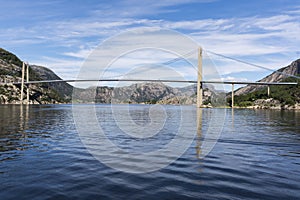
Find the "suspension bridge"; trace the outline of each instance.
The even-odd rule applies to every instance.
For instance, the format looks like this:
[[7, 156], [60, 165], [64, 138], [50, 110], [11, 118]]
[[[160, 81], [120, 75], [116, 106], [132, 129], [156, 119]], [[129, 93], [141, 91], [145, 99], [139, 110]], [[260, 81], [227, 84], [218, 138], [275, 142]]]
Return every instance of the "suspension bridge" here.
[[[267, 85], [267, 95], [270, 96], [270, 85], [297, 85], [297, 82], [260, 82], [238, 81], [207, 81], [203, 80], [202, 52], [202, 48], [198, 48], [198, 67], [197, 80], [180, 80], [158, 79], [126, 79], [114, 78], [92, 79], [72, 79], [64, 80], [60, 79], [56, 80], [52, 80], [30, 81], [29, 78], [29, 64], [24, 62], [22, 66], [22, 77], [21, 82], [14, 82], [11, 84], [17, 85], [21, 85], [21, 94], [20, 98], [21, 102], [29, 104], [29, 87], [26, 87], [26, 102], [24, 99], [24, 90], [26, 84], [28, 86], [32, 84], [51, 83], [56, 83], [65, 82], [69, 83], [74, 82], [146, 82], [181, 83], [192, 83], [197, 84], [197, 107], [201, 107], [203, 99], [203, 84], [228, 84], [232, 85], [231, 96], [231, 106], [234, 107], [234, 85]], [[209, 51], [207, 51], [213, 54], [242, 63], [274, 72], [274, 70], [240, 60]], [[169, 64], [185, 58], [176, 58], [162, 64]], [[285, 75], [295, 77], [295, 76], [287, 74], [283, 74]], [[281, 72], [275, 71], [278, 73], [283, 73]], [[25, 79], [25, 74], [26, 76], [26, 82]]]

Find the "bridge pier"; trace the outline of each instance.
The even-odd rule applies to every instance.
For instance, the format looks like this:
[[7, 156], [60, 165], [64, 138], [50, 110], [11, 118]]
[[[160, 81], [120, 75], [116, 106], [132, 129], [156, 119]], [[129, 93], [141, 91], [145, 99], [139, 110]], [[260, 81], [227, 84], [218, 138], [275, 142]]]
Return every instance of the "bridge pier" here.
[[234, 84], [232, 84], [232, 96], [231, 94], [232, 98], [231, 101], [232, 99], [231, 107], [234, 108]]
[[269, 98], [270, 94], [270, 86], [268, 84], [267, 89], [267, 95]]
[[202, 70], [202, 49], [203, 48], [199, 47], [198, 54], [198, 65], [197, 82], [197, 106], [199, 109], [202, 105], [203, 97], [203, 88], [202, 81], [203, 77]]
[[23, 97], [24, 87], [24, 83], [25, 69], [25, 64], [23, 61], [22, 65], [22, 69], [21, 84], [21, 96], [20, 99], [22, 105], [23, 103]]
[[[27, 62], [26, 67], [27, 65], [26, 70], [26, 80], [27, 84], [29, 81], [29, 65]], [[28, 84], [27, 85], [27, 92], [26, 90], [27, 94], [27, 98], [26, 96], [27, 102], [28, 105], [29, 103], [29, 84]]]

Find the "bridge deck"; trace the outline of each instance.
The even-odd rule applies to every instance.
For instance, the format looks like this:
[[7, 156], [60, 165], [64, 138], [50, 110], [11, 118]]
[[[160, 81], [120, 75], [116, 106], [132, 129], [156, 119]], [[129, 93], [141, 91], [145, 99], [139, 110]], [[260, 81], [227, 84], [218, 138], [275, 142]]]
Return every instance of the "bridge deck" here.
[[[67, 80], [52, 80], [32, 81], [24, 82], [24, 84], [31, 84], [46, 83], [50, 83], [69, 82], [167, 82], [186, 83], [197, 83], [197, 81], [189, 80], [170, 80], [166, 79], [162, 80], [158, 79], [71, 79]], [[295, 82], [257, 82], [237, 81], [201, 81], [201, 83], [220, 84], [233, 84], [252, 85], [296, 85], [299, 83]], [[15, 85], [21, 84], [21, 82], [14, 82]]]

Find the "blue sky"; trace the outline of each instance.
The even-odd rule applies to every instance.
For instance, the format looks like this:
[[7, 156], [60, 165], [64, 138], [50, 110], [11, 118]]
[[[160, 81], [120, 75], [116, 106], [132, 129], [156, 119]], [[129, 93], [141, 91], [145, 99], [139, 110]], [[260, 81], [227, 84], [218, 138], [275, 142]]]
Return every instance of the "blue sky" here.
[[[212, 51], [267, 67], [274, 70], [287, 65], [300, 57], [300, 2], [292, 0], [189, 0], [185, 1], [179, 0], [142, 1], [134, 0], [120, 1], [72, 0], [54, 0], [50, 1], [18, 0], [4, 1], [0, 0], [0, 47], [7, 49], [32, 64], [37, 64], [47, 66], [63, 78], [75, 78], [86, 57], [99, 45], [104, 41], [125, 31], [141, 27], [159, 27], [174, 30], [189, 36], [206, 50]], [[223, 80], [241, 80], [254, 81], [271, 72], [242, 64], [207, 53], [215, 65]], [[193, 72], [187, 72], [183, 75], [189, 79], [195, 79], [195, 74], [187, 74]], [[148, 51], [144, 56], [149, 55]]]

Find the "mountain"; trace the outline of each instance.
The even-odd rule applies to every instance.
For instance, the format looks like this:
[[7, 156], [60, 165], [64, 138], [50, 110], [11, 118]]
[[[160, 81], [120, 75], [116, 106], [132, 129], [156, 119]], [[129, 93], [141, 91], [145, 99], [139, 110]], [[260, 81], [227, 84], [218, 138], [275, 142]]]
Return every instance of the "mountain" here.
[[[267, 90], [266, 86], [257, 86], [249, 85], [245, 87], [238, 89], [235, 93], [235, 106], [246, 107], [260, 108], [283, 109], [300, 109], [300, 58], [287, 66], [282, 68], [260, 80], [260, 82], [295, 82], [299, 84], [295, 85], [270, 85], [270, 96], [267, 95]], [[229, 97], [228, 101], [231, 105], [231, 101]]]
[[[70, 84], [63, 82], [59, 82], [61, 83], [51, 83], [43, 84], [53, 90], [54, 90], [65, 100], [66, 100], [70, 99], [73, 91], [73, 86], [70, 85]], [[30, 67], [35, 73], [39, 80], [61, 80], [61, 78], [54, 73], [54, 72], [47, 68], [42, 66], [32, 65], [30, 65]]]
[[[17, 103], [21, 103], [20, 99], [21, 93], [21, 85], [13, 85], [12, 82], [21, 82], [21, 78], [22, 62], [18, 57], [10, 52], [0, 48], [0, 84], [0, 100], [0, 104]], [[71, 98], [73, 87], [66, 83], [45, 83], [41, 84], [34, 84], [29, 86], [30, 90], [29, 89], [30, 103], [33, 104], [63, 103], [69, 102]], [[60, 79], [55, 73], [48, 69], [42, 66], [30, 65], [29, 69], [29, 73], [30, 81], [38, 80], [55, 79]], [[26, 85], [24, 92], [26, 93]], [[26, 94], [23, 96], [26, 97]]]
[[[300, 59], [297, 60], [293, 62], [289, 65], [278, 70], [258, 81], [259, 82], [280, 82], [289, 77], [288, 75], [294, 75], [300, 74]], [[262, 89], [267, 87], [263, 85], [247, 85], [247, 86], [240, 88], [235, 91], [235, 95], [239, 96], [240, 95], [251, 93]]]
[[94, 87], [83, 90], [81, 88], [80, 90], [76, 89], [75, 90], [73, 98], [75, 98], [83, 102], [109, 103], [150, 103], [152, 104], [162, 100], [170, 99], [176, 96], [184, 94], [177, 89], [178, 88], [173, 88], [162, 83], [136, 83], [138, 84], [133, 84], [129, 86], [119, 87], [106, 87], [108, 86], [100, 87]]
[[[73, 101], [81, 103], [89, 103], [93, 102], [100, 103], [114, 103], [118, 104], [122, 103], [141, 104], [156, 104], [154, 103], [163, 104], [176, 104], [187, 105], [196, 104], [196, 84], [188, 86], [181, 88], [174, 88], [170, 86], [166, 85], [162, 83], [137, 83], [129, 86], [119, 87], [93, 87], [85, 89], [81, 89], [75, 88], [74, 90]], [[216, 103], [224, 105], [225, 99], [225, 93], [221, 93], [217, 91], [210, 85], [204, 87], [203, 103], [206, 105], [210, 103], [215, 105]]]

